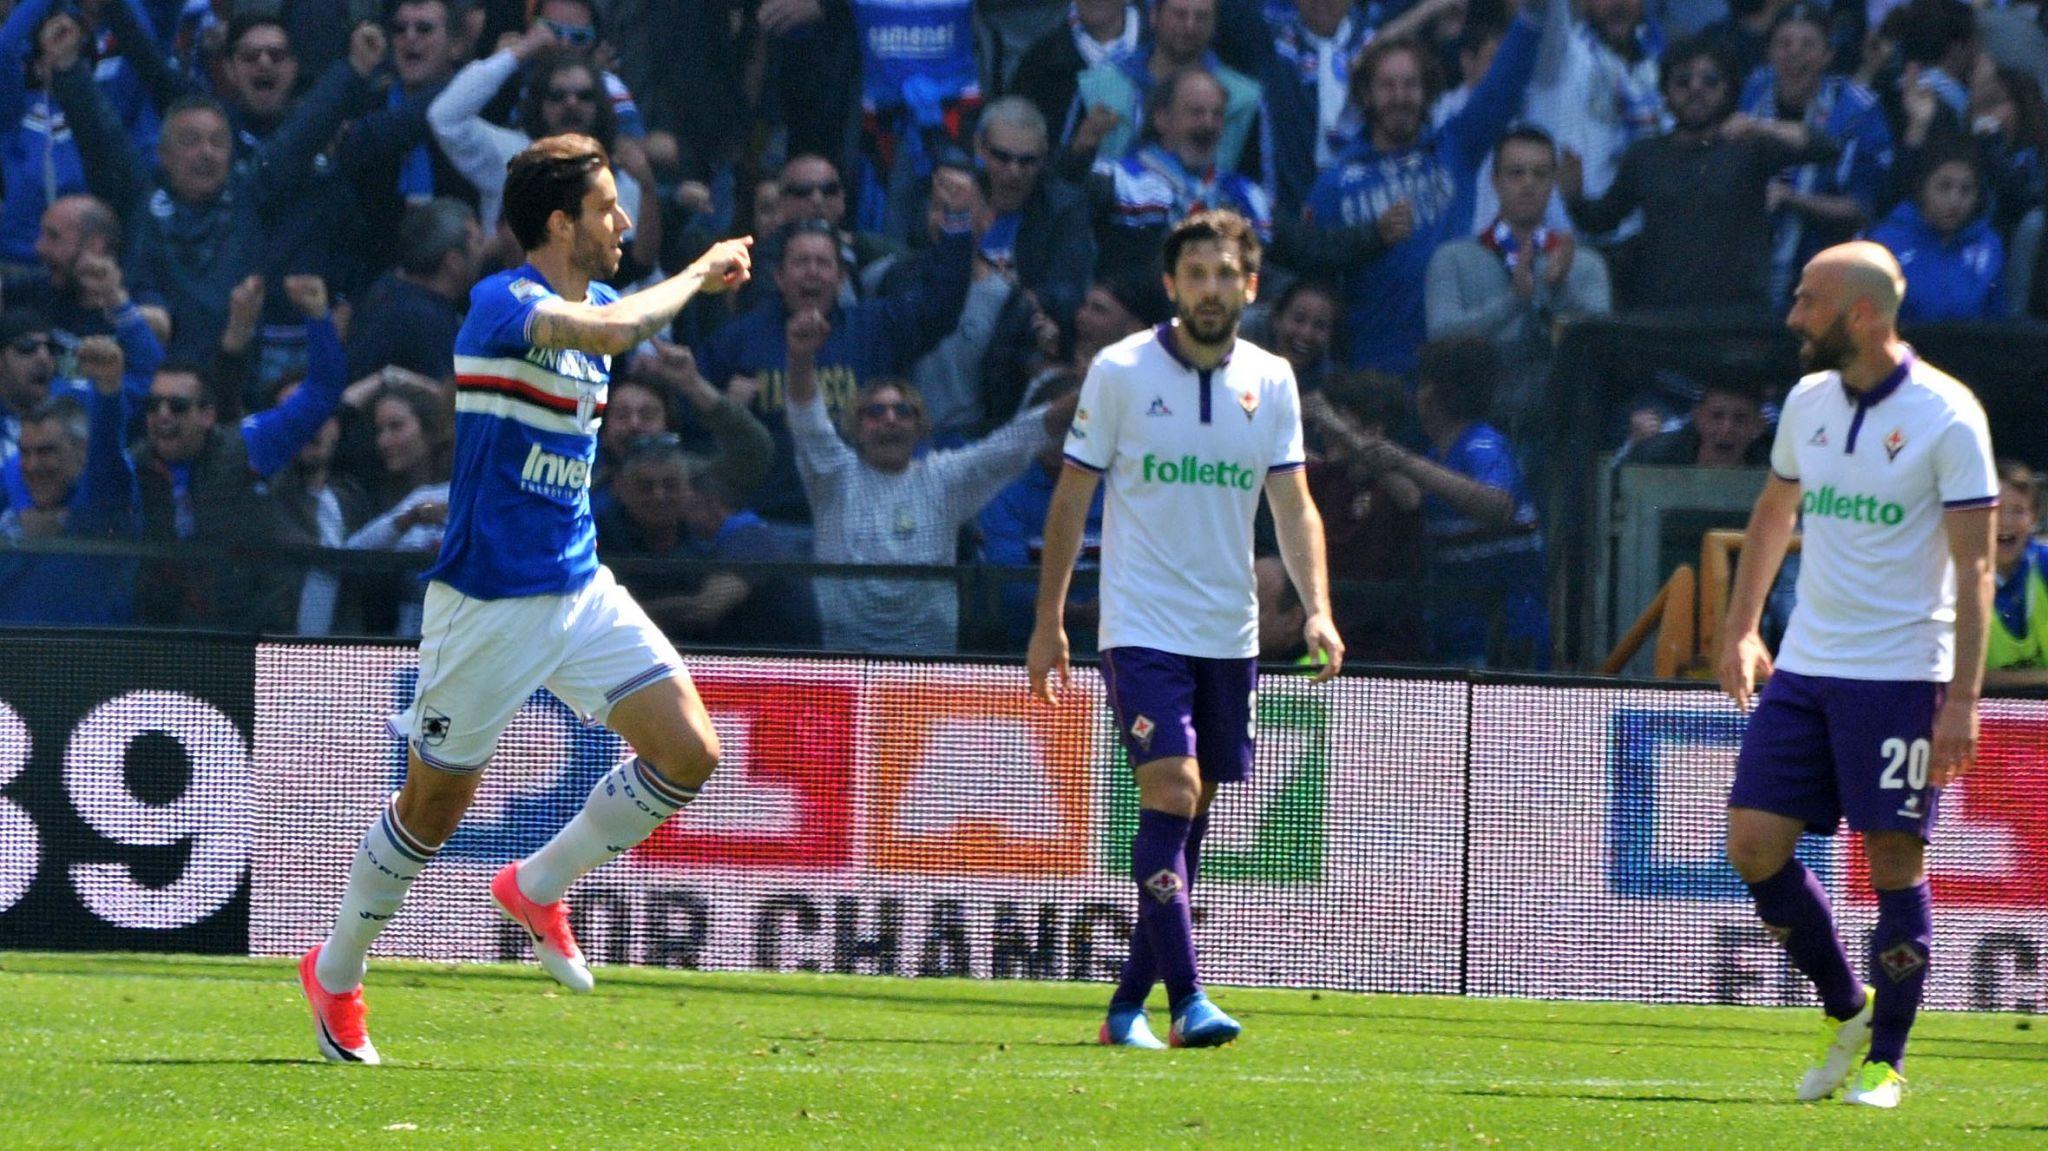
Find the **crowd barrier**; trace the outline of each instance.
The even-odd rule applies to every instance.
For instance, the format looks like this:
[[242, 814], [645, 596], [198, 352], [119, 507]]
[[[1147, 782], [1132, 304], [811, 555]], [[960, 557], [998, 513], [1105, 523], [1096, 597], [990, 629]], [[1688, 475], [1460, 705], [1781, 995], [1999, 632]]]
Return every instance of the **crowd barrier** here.
[[[1221, 803], [1194, 894], [1204, 970], [1216, 982], [1383, 992], [1776, 1004], [1810, 999], [1753, 917], [1745, 892], [1719, 856], [1723, 799], [1743, 718], [1714, 692], [1522, 678], [1347, 675], [1325, 685], [1273, 672], [1259, 690], [1257, 778]], [[991, 663], [706, 656], [689, 661], [726, 747], [724, 766], [694, 806], [571, 892], [581, 938], [595, 961], [695, 968], [1078, 980], [1111, 979], [1125, 945], [1134, 893], [1125, 872], [1136, 803], [1095, 672], [1082, 667], [1056, 709], [1028, 702], [1021, 668]], [[356, 839], [402, 779], [404, 749], [383, 722], [410, 699], [417, 671], [411, 648], [158, 635], [95, 639], [12, 632], [0, 646], [0, 948], [166, 950], [286, 956], [317, 942], [331, 919]], [[1932, 853], [1938, 928], [1928, 1002], [1946, 1009], [2043, 1010], [2048, 996], [2048, 702], [1989, 700], [1983, 766], [1946, 795]], [[626, 753], [617, 738], [538, 694], [514, 721], [467, 821], [419, 881], [376, 952], [444, 961], [520, 957], [524, 938], [493, 915], [485, 889], [493, 869], [537, 846], [576, 810], [595, 779]], [[1860, 942], [1874, 919], [1862, 859], [1847, 841], [1809, 838], [1801, 853], [1834, 893], [1845, 933]]]

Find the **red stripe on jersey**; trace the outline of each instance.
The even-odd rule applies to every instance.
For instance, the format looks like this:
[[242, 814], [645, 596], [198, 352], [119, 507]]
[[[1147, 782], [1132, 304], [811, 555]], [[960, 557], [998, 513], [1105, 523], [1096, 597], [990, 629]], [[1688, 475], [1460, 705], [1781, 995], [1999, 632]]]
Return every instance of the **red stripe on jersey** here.
[[[457, 375], [457, 390], [490, 392], [531, 403], [557, 413], [576, 414], [579, 401], [550, 394], [522, 381], [500, 376], [476, 375]], [[602, 415], [607, 405], [600, 403], [593, 408], [594, 414]]]

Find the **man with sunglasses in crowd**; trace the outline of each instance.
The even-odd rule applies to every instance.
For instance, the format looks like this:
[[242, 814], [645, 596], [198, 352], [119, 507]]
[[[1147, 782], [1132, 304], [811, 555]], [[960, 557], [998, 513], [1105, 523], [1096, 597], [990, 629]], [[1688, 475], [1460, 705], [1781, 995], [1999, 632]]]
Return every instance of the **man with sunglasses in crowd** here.
[[[125, 535], [132, 530], [129, 472], [121, 448], [122, 407], [125, 361], [119, 345], [110, 337], [94, 336], [82, 341], [78, 352], [80, 369], [92, 382], [81, 399], [68, 395], [47, 397], [20, 421], [20, 473], [30, 501], [0, 513], [0, 540], [21, 544], [60, 537], [88, 539]], [[118, 625], [130, 622], [133, 564], [123, 558], [28, 551], [0, 557], [0, 623], [48, 625]], [[18, 354], [10, 348], [4, 355], [11, 360]]]
[[393, 80], [381, 101], [383, 106], [355, 120], [338, 152], [345, 162], [362, 165], [354, 181], [363, 224], [359, 234], [371, 251], [369, 262], [375, 268], [389, 267], [404, 256], [397, 243], [407, 210], [440, 197], [456, 198], [475, 208], [479, 193], [425, 127], [426, 110], [453, 77], [467, 44], [456, 0], [399, 0], [387, 23]]
[[644, 139], [649, 135], [645, 121], [631, 93], [621, 79], [607, 68], [613, 53], [604, 42], [597, 7], [589, 0], [543, 0], [536, 6], [531, 28], [545, 28], [562, 47], [577, 54], [598, 69], [605, 96], [611, 104], [619, 133], [629, 138]]
[[1669, 133], [1637, 141], [1623, 154], [1612, 183], [1598, 199], [1587, 199], [1589, 178], [1580, 156], [1566, 152], [1558, 181], [1575, 224], [1591, 235], [1609, 231], [1640, 208], [1644, 224], [1639, 248], [1618, 285], [1616, 306], [1633, 309], [1675, 309], [1763, 317], [1769, 304], [1772, 227], [1767, 189], [1784, 168], [1807, 163], [1831, 164], [1841, 149], [1827, 135], [1800, 122], [1753, 118], [1735, 113], [1738, 81], [1723, 50], [1704, 39], [1693, 39], [1674, 46], [1662, 60], [1661, 88], [1675, 124]]
[[1086, 193], [1048, 171], [1049, 127], [1039, 110], [1023, 96], [1011, 95], [992, 102], [980, 115], [974, 138], [976, 161], [986, 176], [987, 199], [992, 218], [978, 245], [979, 256], [1034, 297], [1039, 309], [1056, 321], [1064, 331], [1071, 330], [1074, 314], [1089, 287], [1097, 256]]
[[[839, 239], [842, 263], [847, 273], [840, 286], [839, 303], [850, 307], [880, 291], [881, 277], [905, 250], [903, 245], [881, 234], [846, 227], [848, 199], [839, 169], [829, 160], [818, 154], [803, 153], [791, 156], [784, 163], [777, 182], [777, 222], [782, 226], [813, 220], [829, 226]], [[781, 253], [772, 246], [763, 253], [771, 262]]]
[[[635, 223], [627, 238], [627, 271], [611, 273], [625, 284], [656, 265], [661, 244], [662, 212], [645, 210], [652, 202], [654, 178], [645, 149], [623, 133], [614, 102], [607, 97], [600, 69], [585, 56], [564, 45], [549, 22], [538, 19], [524, 34], [490, 56], [463, 67], [428, 108], [427, 117], [437, 141], [478, 190], [480, 223], [487, 235], [497, 231], [508, 163], [536, 140], [564, 134], [589, 135], [607, 149], [622, 208]], [[488, 119], [489, 108], [507, 83], [524, 75], [516, 126], [507, 128]]]
[[[818, 392], [818, 356], [832, 332], [825, 315], [814, 309], [797, 312], [786, 325], [788, 413], [799, 473], [815, 517], [814, 560], [827, 564], [948, 565], [954, 562], [961, 528], [1025, 469], [1030, 458], [1070, 421], [1079, 393], [1022, 412], [984, 439], [955, 449], [916, 454], [932, 425], [918, 389], [899, 380], [878, 378], [865, 381], [835, 429]], [[825, 648], [836, 651], [944, 654], [958, 650], [958, 595], [949, 582], [899, 578], [820, 577], [814, 582]]]
[[57, 377], [55, 350], [49, 325], [37, 311], [16, 308], [0, 314], [0, 475], [4, 475], [8, 507], [23, 508], [33, 502], [22, 476], [18, 447], [26, 421], [49, 400], [66, 394], [83, 402], [90, 394], [73, 386], [75, 382], [62, 380]]
[[[203, 370], [190, 362], [171, 360], [158, 365], [148, 386], [143, 437], [132, 446], [132, 458], [143, 538], [160, 543], [188, 540], [210, 543], [265, 544], [273, 538], [275, 519], [266, 480], [287, 466], [334, 412], [346, 384], [345, 355], [331, 315], [327, 285], [316, 276], [289, 276], [283, 280], [283, 295], [305, 318], [308, 337], [307, 372], [303, 384], [278, 406], [250, 415], [231, 427], [221, 425], [219, 403]], [[296, 623], [298, 572], [278, 573], [247, 564], [223, 565], [210, 558], [145, 563], [137, 589], [137, 619], [150, 624], [287, 630]]]
[[802, 523], [812, 518], [796, 469], [784, 387], [788, 364], [787, 329], [793, 317], [812, 311], [825, 320], [827, 332], [815, 356], [815, 374], [829, 417], [837, 420], [863, 385], [878, 378], [906, 378], [916, 362], [956, 327], [969, 287], [977, 225], [985, 225], [965, 203], [959, 211], [943, 211], [941, 239], [921, 258], [914, 285], [897, 295], [884, 296], [849, 307], [840, 302], [846, 272], [837, 231], [817, 219], [786, 224], [774, 242], [773, 293], [766, 293], [754, 307], [718, 329], [695, 350], [700, 373], [713, 385], [753, 409], [775, 436], [778, 455], [754, 505], [754, 510], [772, 521]]

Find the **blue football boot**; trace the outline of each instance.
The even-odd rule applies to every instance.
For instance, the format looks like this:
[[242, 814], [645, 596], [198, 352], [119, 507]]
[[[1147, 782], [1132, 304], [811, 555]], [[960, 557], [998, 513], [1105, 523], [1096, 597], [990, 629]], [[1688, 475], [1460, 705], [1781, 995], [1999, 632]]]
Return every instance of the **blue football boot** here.
[[1102, 1045], [1125, 1046], [1151, 1050], [1165, 1049], [1166, 1045], [1157, 1038], [1150, 1028], [1147, 1015], [1142, 1005], [1113, 1005], [1098, 1034], [1098, 1043]]
[[1174, 1007], [1168, 1042], [1174, 1047], [1209, 1047], [1226, 1045], [1237, 1039], [1241, 1031], [1241, 1025], [1210, 1002], [1205, 993], [1196, 991]]

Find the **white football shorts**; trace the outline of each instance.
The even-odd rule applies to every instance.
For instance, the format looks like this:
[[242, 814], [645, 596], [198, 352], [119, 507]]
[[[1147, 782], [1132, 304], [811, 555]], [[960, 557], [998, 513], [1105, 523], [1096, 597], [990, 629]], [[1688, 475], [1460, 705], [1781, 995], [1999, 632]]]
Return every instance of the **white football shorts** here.
[[543, 686], [589, 722], [603, 723], [617, 702], [647, 685], [688, 674], [675, 648], [607, 568], [601, 566], [589, 583], [574, 593], [487, 600], [472, 598], [439, 581], [430, 582], [425, 598], [421, 629], [420, 674], [413, 704], [390, 720], [391, 726], [427, 764], [453, 774], [472, 774], [486, 765], [501, 734], [534, 691]]

